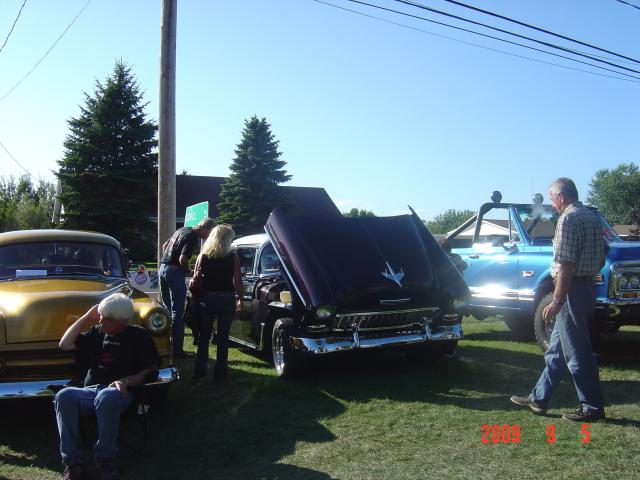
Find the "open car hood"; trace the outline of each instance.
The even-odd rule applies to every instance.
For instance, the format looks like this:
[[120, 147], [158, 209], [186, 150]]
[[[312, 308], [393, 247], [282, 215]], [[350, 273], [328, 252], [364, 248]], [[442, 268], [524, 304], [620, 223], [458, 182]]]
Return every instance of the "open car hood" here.
[[340, 216], [325, 218], [290, 216], [276, 208], [269, 216], [265, 229], [283, 263], [285, 272], [301, 300], [307, 308], [333, 304], [339, 311], [374, 310], [435, 306], [451, 311], [452, 299], [468, 297], [468, 289], [462, 277], [438, 243], [415, 214], [390, 217], [363, 217], [349, 218]]

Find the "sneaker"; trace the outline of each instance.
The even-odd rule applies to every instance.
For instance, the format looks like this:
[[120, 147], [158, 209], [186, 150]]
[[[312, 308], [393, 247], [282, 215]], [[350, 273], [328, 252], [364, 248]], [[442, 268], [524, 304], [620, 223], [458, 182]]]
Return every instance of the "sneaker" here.
[[582, 405], [579, 405], [574, 412], [570, 413], [564, 413], [562, 416], [563, 419], [576, 422], [594, 422], [605, 418], [605, 414], [604, 409], [594, 410], [584, 410]]
[[64, 480], [81, 480], [85, 478], [84, 465], [82, 464], [73, 464], [71, 465], [65, 465], [65, 467], [61, 478]]
[[96, 460], [96, 464], [99, 475], [100, 480], [118, 480], [121, 478], [115, 461], [114, 459], [99, 459], [101, 460]]
[[510, 397], [511, 402], [515, 404], [520, 406], [529, 407], [535, 414], [540, 415], [545, 415], [547, 412], [547, 408], [539, 404], [532, 400], [530, 396], [525, 397], [515, 396]]

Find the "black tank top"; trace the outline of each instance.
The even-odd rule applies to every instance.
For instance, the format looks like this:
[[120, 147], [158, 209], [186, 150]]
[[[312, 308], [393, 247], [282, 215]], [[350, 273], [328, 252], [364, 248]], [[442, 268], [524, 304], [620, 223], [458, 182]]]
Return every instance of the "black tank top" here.
[[233, 278], [235, 253], [230, 253], [226, 256], [221, 258], [210, 258], [203, 254], [201, 256], [200, 264], [204, 278], [204, 289], [208, 292], [234, 292], [234, 285]]

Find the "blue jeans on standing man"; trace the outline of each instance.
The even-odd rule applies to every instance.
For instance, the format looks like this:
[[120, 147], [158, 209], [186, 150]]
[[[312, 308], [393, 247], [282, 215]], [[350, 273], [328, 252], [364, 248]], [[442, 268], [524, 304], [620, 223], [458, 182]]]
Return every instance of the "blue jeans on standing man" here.
[[160, 267], [159, 272], [159, 277], [161, 290], [162, 300], [165, 306], [171, 314], [172, 320], [172, 328], [173, 354], [182, 354], [183, 349], [185, 327], [184, 322], [184, 313], [187, 289], [183, 272], [180, 267], [163, 263]]
[[595, 306], [595, 294], [592, 279], [588, 277], [574, 277], [571, 284], [566, 300], [557, 316], [550, 340], [550, 347], [544, 356], [546, 366], [531, 393], [531, 399], [537, 404], [546, 408], [553, 392], [568, 371], [571, 375], [574, 382], [578, 397], [584, 411], [603, 411], [604, 401], [599, 378], [598, 366], [593, 353], [588, 326], [588, 319], [593, 314]]
[[54, 402], [60, 439], [60, 450], [63, 463], [69, 465], [84, 462], [84, 453], [81, 440], [79, 416], [96, 416], [98, 438], [94, 448], [94, 456], [95, 460], [115, 459], [117, 452], [117, 441], [121, 414], [132, 403], [133, 397], [132, 392], [121, 393], [115, 388], [110, 388], [105, 385], [95, 385], [82, 388], [68, 387], [61, 390], [55, 395]]
[[208, 345], [212, 332], [214, 318], [218, 319], [216, 342], [217, 347], [216, 362], [214, 369], [214, 380], [225, 380], [227, 375], [228, 352], [230, 328], [235, 312], [235, 292], [222, 292], [220, 293], [209, 293], [203, 298], [199, 300], [199, 321], [200, 333], [194, 369], [194, 376], [203, 376], [207, 373], [208, 355]]

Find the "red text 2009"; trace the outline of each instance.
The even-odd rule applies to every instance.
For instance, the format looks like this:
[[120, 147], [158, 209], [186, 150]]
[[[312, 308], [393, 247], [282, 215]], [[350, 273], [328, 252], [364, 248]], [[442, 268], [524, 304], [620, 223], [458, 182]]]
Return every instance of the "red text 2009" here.
[[[520, 426], [516, 424], [512, 425], [494, 425], [484, 424], [481, 429], [481, 442], [484, 444], [496, 444], [521, 443], [521, 430]], [[546, 443], [553, 444], [557, 439], [555, 424], [550, 424], [545, 429], [546, 439]], [[591, 441], [590, 424], [582, 424], [580, 440], [585, 445]]]

